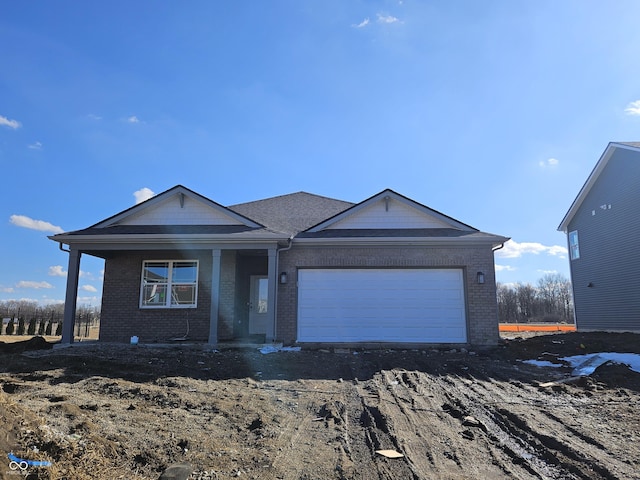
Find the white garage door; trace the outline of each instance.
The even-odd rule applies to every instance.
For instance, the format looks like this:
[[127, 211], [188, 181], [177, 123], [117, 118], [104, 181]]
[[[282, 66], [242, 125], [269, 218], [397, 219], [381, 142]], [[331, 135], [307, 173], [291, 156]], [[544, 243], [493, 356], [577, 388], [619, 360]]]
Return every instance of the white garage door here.
[[461, 269], [303, 269], [298, 271], [298, 342], [385, 342], [464, 343], [467, 339], [463, 278]]

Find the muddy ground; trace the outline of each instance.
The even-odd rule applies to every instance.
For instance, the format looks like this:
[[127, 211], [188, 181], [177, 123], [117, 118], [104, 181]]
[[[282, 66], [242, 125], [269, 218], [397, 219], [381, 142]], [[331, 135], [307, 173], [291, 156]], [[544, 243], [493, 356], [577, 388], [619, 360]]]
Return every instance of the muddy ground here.
[[[539, 384], [569, 377], [571, 368], [540, 368], [518, 361], [526, 359], [556, 359], [562, 356], [607, 351], [640, 353], [640, 335], [567, 333], [509, 340], [490, 350], [446, 350], [310, 351], [263, 354], [254, 348], [213, 351], [205, 346], [81, 345], [65, 348], [0, 354], [0, 454], [12, 452], [22, 459], [51, 461], [52, 466], [10, 470], [8, 458], [0, 462], [0, 479], [157, 479], [168, 465], [185, 461], [194, 467], [190, 479], [478, 479], [509, 478], [577, 479], [640, 479], [640, 375], [621, 365], [603, 364], [592, 376], [544, 387]], [[389, 459], [375, 451], [392, 450], [405, 456]]]

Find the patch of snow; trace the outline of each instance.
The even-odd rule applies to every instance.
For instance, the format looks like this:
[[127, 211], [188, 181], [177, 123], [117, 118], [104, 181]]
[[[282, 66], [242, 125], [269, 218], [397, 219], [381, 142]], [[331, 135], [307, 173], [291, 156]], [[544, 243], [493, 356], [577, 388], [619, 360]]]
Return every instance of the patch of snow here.
[[[640, 354], [607, 352], [602, 353], [597, 353], [564, 357], [558, 359], [567, 363], [574, 368], [572, 375], [577, 376], [584, 376], [592, 374], [599, 366], [610, 361], [611, 362], [628, 366], [631, 370], [640, 373]], [[563, 365], [544, 360], [525, 360], [521, 362], [540, 367], [549, 367], [556, 368], [564, 366]]]
[[[598, 353], [565, 357], [559, 359], [568, 362], [571, 366], [576, 367], [590, 360], [594, 357], [599, 356], [604, 362], [609, 361], [619, 364], [627, 365], [633, 371], [640, 373], [640, 354], [607, 352], [602, 353]], [[589, 373], [581, 373], [581, 375], [588, 375]], [[592, 373], [595, 368], [589, 372]]]
[[563, 365], [544, 360], [525, 360], [521, 362], [533, 365], [539, 367], [551, 367], [555, 368], [562, 367]]
[[260, 353], [264, 354], [268, 354], [273, 353], [285, 351], [288, 352], [296, 352], [301, 351], [301, 347], [293, 347], [273, 346], [265, 346], [259, 349]]

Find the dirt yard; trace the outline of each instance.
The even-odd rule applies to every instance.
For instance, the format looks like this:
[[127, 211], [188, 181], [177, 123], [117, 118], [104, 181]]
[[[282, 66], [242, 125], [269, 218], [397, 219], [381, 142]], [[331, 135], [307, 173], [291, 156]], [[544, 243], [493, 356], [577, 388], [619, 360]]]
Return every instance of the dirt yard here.
[[[506, 340], [502, 346], [488, 350], [448, 350], [310, 351], [263, 354], [254, 348], [213, 351], [205, 346], [84, 345], [19, 353], [23, 344], [0, 345], [0, 446], [5, 463], [0, 462], [0, 478], [59, 479], [157, 479], [170, 464], [188, 462], [194, 469], [189, 479], [489, 479], [500, 478], [581, 479], [640, 479], [640, 375], [621, 365], [604, 364], [588, 377], [543, 387], [543, 383], [568, 378], [571, 368], [541, 368], [518, 361], [528, 359], [554, 360], [563, 356], [607, 351], [640, 353], [640, 335], [564, 333]], [[21, 459], [50, 461], [52, 466], [10, 470], [7, 454], [12, 452]], [[386, 449], [404, 455], [399, 458], [389, 458], [375, 452]]]

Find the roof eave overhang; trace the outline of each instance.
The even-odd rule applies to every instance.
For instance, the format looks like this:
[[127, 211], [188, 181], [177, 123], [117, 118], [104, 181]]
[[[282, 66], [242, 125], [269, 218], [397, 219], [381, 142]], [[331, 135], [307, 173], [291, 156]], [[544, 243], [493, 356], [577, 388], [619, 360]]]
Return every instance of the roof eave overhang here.
[[494, 236], [483, 237], [485, 238], [445, 237], [432, 237], [428, 238], [412, 237], [373, 237], [325, 238], [295, 238], [292, 243], [310, 246], [401, 246], [453, 247], [490, 246], [494, 248], [502, 245], [510, 239], [508, 237]]
[[94, 246], [99, 248], [103, 248], [111, 246], [117, 248], [122, 245], [155, 245], [160, 244], [183, 245], [208, 245], [220, 243], [221, 244], [252, 244], [270, 242], [287, 242], [288, 236], [275, 234], [267, 235], [258, 235], [244, 236], [199, 234], [187, 235], [161, 234], [131, 235], [69, 235], [59, 234], [47, 237], [61, 244], [72, 245]]

